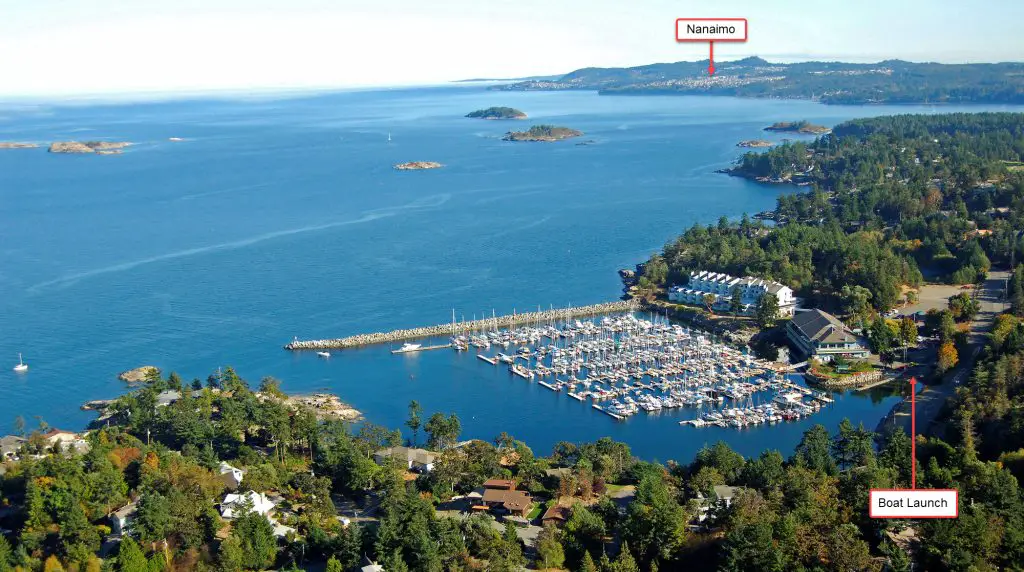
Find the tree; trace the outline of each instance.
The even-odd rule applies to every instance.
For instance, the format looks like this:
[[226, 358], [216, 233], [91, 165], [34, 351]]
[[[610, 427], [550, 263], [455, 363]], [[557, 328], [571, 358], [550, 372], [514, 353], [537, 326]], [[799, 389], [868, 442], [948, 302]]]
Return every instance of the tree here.
[[11, 562], [12, 553], [11, 546], [7, 540], [3, 535], [0, 535], [0, 572], [11, 572], [12, 568], [12, 560]]
[[742, 290], [737, 286], [731, 290], [729, 307], [731, 312], [736, 316], [742, 308], [743, 304], [742, 299]]
[[880, 355], [887, 353], [892, 349], [895, 341], [895, 335], [883, 317], [881, 315], [872, 323], [869, 334], [869, 341], [873, 352]]
[[906, 359], [906, 350], [908, 346], [915, 345], [917, 341], [918, 333], [916, 322], [912, 319], [908, 317], [904, 317], [900, 322], [900, 327], [899, 340], [904, 349], [904, 359]]
[[138, 506], [133, 528], [138, 533], [141, 540], [145, 542], [152, 543], [163, 540], [167, 537], [171, 523], [170, 504], [167, 498], [157, 492], [151, 492], [142, 496]]
[[565, 555], [564, 550], [560, 541], [558, 530], [553, 526], [547, 524], [538, 535], [535, 542], [539, 563], [542, 568], [562, 568], [565, 562]]
[[663, 479], [659, 476], [649, 474], [638, 484], [635, 499], [629, 504], [622, 528], [622, 536], [633, 548], [640, 562], [647, 563], [656, 560], [669, 560], [682, 544], [685, 534], [686, 515], [678, 503], [675, 494], [670, 492]]
[[706, 308], [708, 312], [714, 314], [712, 309], [717, 297], [713, 294], [707, 293], [702, 298], [703, 303]]
[[218, 554], [218, 561], [220, 568], [223, 572], [241, 572], [246, 566], [246, 556], [239, 540], [235, 535], [230, 535], [228, 538], [221, 542]]
[[952, 341], [946, 341], [941, 344], [938, 350], [937, 363], [937, 368], [939, 373], [942, 374], [953, 368], [958, 362], [958, 353]]
[[125, 536], [122, 540], [120, 544], [116, 561], [118, 572], [145, 572], [147, 567], [147, 562], [143, 553], [140, 547], [131, 536]]
[[629, 548], [628, 541], [624, 541], [622, 545], [619, 553], [612, 567], [614, 572], [640, 572], [639, 566], [630, 552]]
[[64, 569], [59, 559], [54, 555], [50, 555], [46, 560], [43, 568], [43, 572], [64, 572]]
[[571, 565], [577, 565], [584, 561], [585, 555], [598, 552], [603, 547], [603, 541], [606, 531], [604, 521], [598, 516], [581, 504], [576, 504], [573, 508], [570, 516], [563, 529], [562, 537], [567, 561]]
[[421, 420], [422, 407], [415, 399], [409, 402], [409, 417], [405, 424], [413, 433], [412, 445], [415, 447], [418, 442], [418, 433], [422, 425]]
[[758, 301], [755, 313], [755, 318], [758, 324], [762, 328], [767, 328], [774, 327], [779, 317], [779, 304], [777, 296], [771, 293], [764, 293]]
[[581, 563], [579, 567], [580, 572], [598, 572], [598, 569], [590, 553], [591, 552], [585, 552], [582, 559]]
[[804, 433], [794, 453], [794, 463], [801, 466], [830, 475], [834, 475], [838, 472], [834, 459], [830, 456], [831, 439], [827, 429], [822, 424], [816, 424]]
[[424, 428], [428, 434], [428, 445], [431, 449], [440, 450], [448, 448], [456, 443], [461, 432], [461, 423], [458, 417], [453, 413], [447, 416], [440, 413], [436, 413], [432, 415], [424, 426]]
[[327, 560], [326, 572], [344, 572], [342, 565], [333, 555]]
[[13, 427], [14, 425], [14, 430], [17, 435], [24, 436], [26, 424], [23, 416], [19, 415], [15, 417]]
[[254, 512], [243, 511], [242, 515], [236, 518], [233, 524], [232, 535], [237, 538], [244, 557], [243, 562], [245, 568], [259, 570], [269, 567], [275, 560], [277, 548], [272, 526], [265, 516]]

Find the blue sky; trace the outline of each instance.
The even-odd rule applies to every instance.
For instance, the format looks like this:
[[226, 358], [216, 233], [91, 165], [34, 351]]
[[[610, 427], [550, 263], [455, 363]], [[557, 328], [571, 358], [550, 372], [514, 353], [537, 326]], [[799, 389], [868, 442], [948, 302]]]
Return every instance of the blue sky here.
[[749, 19], [750, 39], [746, 44], [716, 44], [716, 58], [725, 60], [757, 54], [770, 60], [835, 59], [866, 62], [893, 57], [917, 61], [963, 62], [1024, 60], [1024, 36], [1015, 29], [1024, 19], [1024, 1], [1018, 0], [860, 0], [849, 2], [798, 0], [631, 0], [395, 0], [379, 1], [323, 0], [0, 0], [0, 95], [63, 95], [149, 91], [327, 87], [431, 83], [474, 77], [506, 77], [560, 73], [587, 66], [618, 66], [707, 58], [706, 45], [677, 44], [673, 37], [676, 17], [744, 17]]

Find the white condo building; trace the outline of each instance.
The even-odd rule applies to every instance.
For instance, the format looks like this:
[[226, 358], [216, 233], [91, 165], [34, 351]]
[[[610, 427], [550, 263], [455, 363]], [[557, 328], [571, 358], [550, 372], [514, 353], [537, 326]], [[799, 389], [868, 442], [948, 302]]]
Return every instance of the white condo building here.
[[687, 286], [676, 286], [669, 289], [668, 297], [670, 301], [693, 305], [703, 305], [705, 294], [713, 294], [716, 298], [713, 308], [722, 311], [729, 310], [733, 290], [739, 287], [743, 306], [739, 313], [746, 314], [753, 314], [761, 297], [766, 294], [774, 294], [778, 300], [780, 316], [792, 316], [797, 302], [792, 289], [780, 283], [755, 277], [738, 278], [727, 274], [702, 271], [691, 273]]

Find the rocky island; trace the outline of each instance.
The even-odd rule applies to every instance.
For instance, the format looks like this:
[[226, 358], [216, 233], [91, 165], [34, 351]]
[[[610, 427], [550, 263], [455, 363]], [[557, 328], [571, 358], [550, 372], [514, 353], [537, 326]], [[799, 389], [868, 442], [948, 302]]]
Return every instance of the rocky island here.
[[777, 122], [763, 129], [766, 131], [818, 135], [830, 132], [830, 128], [824, 126], [812, 124], [804, 120], [795, 122]]
[[559, 127], [547, 125], [539, 125], [531, 127], [528, 131], [510, 131], [501, 138], [506, 141], [551, 142], [580, 136], [584, 133], [577, 130], [564, 127]]
[[737, 147], [746, 148], [765, 148], [774, 146], [775, 144], [771, 141], [755, 139], [756, 140], [745, 140], [737, 143]]
[[434, 169], [442, 167], [444, 166], [438, 162], [420, 161], [414, 161], [394, 165], [394, 169], [399, 170], [417, 170]]
[[515, 119], [519, 120], [528, 118], [525, 113], [517, 109], [509, 107], [488, 107], [490, 108], [473, 111], [465, 116], [468, 118], [475, 118], [492, 120], [505, 119]]
[[0, 142], [0, 149], [15, 149], [36, 148], [39, 146], [35, 143], [13, 142]]
[[136, 383], [144, 381], [148, 378], [154, 376], [159, 376], [161, 371], [158, 367], [147, 365], [146, 366], [142, 366], [123, 372], [118, 375], [118, 378], [122, 381], [130, 383]]
[[77, 154], [87, 154], [91, 153], [107, 155], [112, 154], [118, 154], [122, 152], [121, 150], [132, 144], [127, 142], [91, 141], [81, 142], [75, 141], [67, 141], [63, 142], [55, 142], [51, 144], [48, 150], [52, 153]]

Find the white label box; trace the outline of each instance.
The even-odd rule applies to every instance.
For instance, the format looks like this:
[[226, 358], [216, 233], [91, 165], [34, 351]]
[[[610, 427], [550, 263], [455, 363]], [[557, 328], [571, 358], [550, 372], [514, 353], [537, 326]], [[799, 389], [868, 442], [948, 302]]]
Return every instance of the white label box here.
[[958, 490], [948, 489], [872, 489], [869, 496], [869, 514], [871, 518], [958, 518]]
[[676, 23], [676, 41], [681, 42], [707, 42], [711, 41], [724, 42], [747, 42], [747, 20], [743, 18], [677, 18]]

